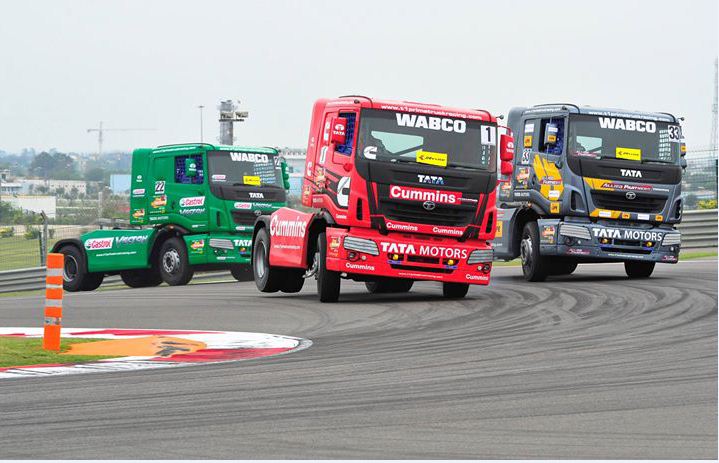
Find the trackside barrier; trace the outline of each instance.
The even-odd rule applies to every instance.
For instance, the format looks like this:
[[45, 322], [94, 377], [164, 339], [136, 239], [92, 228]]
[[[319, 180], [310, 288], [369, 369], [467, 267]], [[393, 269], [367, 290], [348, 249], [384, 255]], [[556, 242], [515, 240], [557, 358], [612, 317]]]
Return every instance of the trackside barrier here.
[[701, 210], [685, 211], [682, 215], [682, 221], [677, 227], [681, 233], [681, 250], [713, 247], [717, 247], [717, 240], [718, 212], [715, 208], [710, 210]]
[[60, 351], [60, 337], [62, 321], [63, 283], [64, 254], [59, 253], [51, 253], [47, 255], [47, 268], [45, 281], [46, 285], [46, 293], [44, 317], [44, 324], [43, 347], [45, 350]]

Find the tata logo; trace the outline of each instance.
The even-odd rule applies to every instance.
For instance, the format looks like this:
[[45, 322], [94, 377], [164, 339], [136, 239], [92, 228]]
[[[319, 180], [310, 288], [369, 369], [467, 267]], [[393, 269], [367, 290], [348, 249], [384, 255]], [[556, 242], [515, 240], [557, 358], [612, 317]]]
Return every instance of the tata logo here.
[[434, 210], [436, 207], [436, 203], [433, 201], [425, 201], [422, 205], [425, 210], [430, 211]]
[[625, 177], [642, 178], [642, 174], [641, 171], [637, 170], [629, 169], [620, 169], [620, 171], [621, 175]]
[[635, 192], [630, 192], [632, 191], [625, 193], [625, 197], [629, 200], [634, 200], [636, 197], [637, 196]]
[[418, 179], [420, 183], [428, 184], [443, 185], [444, 185], [444, 180], [442, 176], [434, 176], [428, 175], [418, 174]]
[[249, 192], [249, 197], [253, 199], [264, 199], [264, 194], [259, 192]]

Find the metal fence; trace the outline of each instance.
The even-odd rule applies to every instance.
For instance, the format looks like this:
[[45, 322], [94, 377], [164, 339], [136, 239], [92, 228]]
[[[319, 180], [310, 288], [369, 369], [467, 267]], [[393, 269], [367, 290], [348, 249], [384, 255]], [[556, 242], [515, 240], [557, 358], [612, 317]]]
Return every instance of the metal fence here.
[[682, 250], [691, 249], [717, 247], [718, 233], [717, 234], [718, 220], [718, 211], [714, 209], [712, 210], [707, 210], [685, 211], [682, 216], [682, 222], [677, 228], [682, 232]]
[[687, 163], [687, 167], [683, 175], [682, 185], [682, 189], [684, 197], [684, 210], [700, 209], [702, 206], [706, 207], [705, 203], [717, 200], [717, 152], [712, 150], [696, 150], [688, 153], [686, 159]]
[[22, 268], [40, 267], [45, 264], [45, 256], [58, 240], [68, 238], [77, 238], [82, 234], [98, 228], [97, 225], [80, 226], [74, 225], [0, 225], [0, 271]]

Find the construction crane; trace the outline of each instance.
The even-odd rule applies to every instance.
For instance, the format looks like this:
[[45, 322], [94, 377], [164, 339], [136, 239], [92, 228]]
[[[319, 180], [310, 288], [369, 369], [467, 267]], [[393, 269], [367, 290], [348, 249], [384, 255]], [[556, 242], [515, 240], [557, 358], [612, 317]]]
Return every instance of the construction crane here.
[[140, 128], [104, 128], [101, 120], [98, 128], [93, 128], [87, 129], [88, 133], [94, 132], [98, 132], [98, 158], [102, 156], [102, 150], [104, 138], [104, 132], [113, 131], [153, 131], [156, 129]]

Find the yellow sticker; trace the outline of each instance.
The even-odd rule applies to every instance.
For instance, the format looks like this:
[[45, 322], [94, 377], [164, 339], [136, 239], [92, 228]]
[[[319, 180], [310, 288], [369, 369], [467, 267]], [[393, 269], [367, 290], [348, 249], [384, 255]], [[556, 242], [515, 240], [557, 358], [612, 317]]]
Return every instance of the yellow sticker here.
[[680, 150], [681, 154], [685, 154], [686, 152], [686, 146], [683, 142], [680, 147]]
[[641, 149], [628, 148], [620, 147], [616, 147], [616, 158], [620, 159], [624, 159], [637, 161], [641, 161]]
[[655, 221], [656, 220], [658, 222], [662, 222], [663, 220], [663, 216], [661, 215], [656, 215]]
[[556, 143], [557, 137], [556, 135], [550, 134], [547, 137], [548, 144], [549, 143]]
[[245, 185], [260, 186], [261, 184], [261, 180], [259, 176], [243, 176], [243, 182]]
[[446, 167], [447, 163], [448, 156], [446, 153], [442, 153], [419, 150], [416, 155], [416, 161], [420, 163], [428, 164], [437, 166]]
[[497, 220], [496, 227], [495, 237], [497, 238], [501, 238], [502, 236], [502, 221]]
[[622, 212], [621, 215], [622, 219], [629, 219], [631, 218], [631, 214], [626, 212]]
[[532, 146], [532, 135], [525, 135], [524, 138], [524, 147], [529, 148], [533, 147]]
[[554, 214], [558, 214], [560, 211], [560, 203], [556, 202], [551, 202], [550, 205], [550, 213]]

